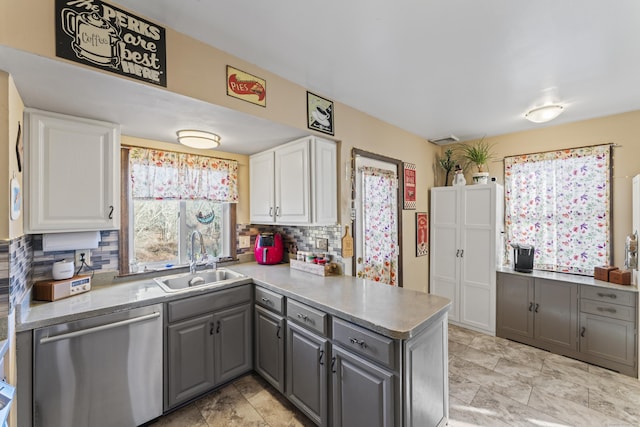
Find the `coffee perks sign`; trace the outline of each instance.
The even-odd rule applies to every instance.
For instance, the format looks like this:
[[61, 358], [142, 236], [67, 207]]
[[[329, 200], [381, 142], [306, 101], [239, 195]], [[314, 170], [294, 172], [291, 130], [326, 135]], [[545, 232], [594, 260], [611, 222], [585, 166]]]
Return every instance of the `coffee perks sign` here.
[[161, 86], [166, 87], [166, 44], [164, 28], [99, 0], [56, 0], [56, 56], [115, 73]]

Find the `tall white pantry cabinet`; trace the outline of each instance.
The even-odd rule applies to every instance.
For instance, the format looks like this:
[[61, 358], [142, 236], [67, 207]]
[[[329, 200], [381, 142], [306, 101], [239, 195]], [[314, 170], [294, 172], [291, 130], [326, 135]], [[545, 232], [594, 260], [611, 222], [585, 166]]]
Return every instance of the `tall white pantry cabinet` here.
[[452, 299], [452, 305], [449, 315], [450, 323], [495, 335], [496, 325], [496, 267], [503, 263], [503, 187], [495, 183], [464, 186], [437, 187], [431, 188], [431, 204], [430, 285], [430, 293]]

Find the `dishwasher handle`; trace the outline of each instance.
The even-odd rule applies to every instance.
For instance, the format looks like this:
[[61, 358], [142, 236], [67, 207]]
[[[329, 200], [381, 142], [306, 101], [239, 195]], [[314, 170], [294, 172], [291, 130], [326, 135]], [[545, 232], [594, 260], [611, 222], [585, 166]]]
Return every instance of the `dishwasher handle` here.
[[133, 318], [89, 328], [76, 331], [48, 337], [44, 337], [40, 339], [39, 343], [44, 344], [72, 338], [107, 330], [122, 326], [140, 322], [159, 317], [161, 313], [159, 312], [154, 312], [149, 314]]

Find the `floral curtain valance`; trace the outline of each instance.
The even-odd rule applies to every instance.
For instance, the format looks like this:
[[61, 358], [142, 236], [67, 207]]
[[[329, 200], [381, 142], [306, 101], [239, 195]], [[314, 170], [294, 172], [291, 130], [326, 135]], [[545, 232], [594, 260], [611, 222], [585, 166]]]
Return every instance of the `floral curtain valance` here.
[[505, 158], [505, 223], [507, 235], [506, 250], [509, 260], [512, 255], [509, 246], [511, 242], [534, 245], [535, 249], [534, 268], [538, 269], [581, 274], [592, 274], [594, 266], [610, 264], [610, 184], [611, 164], [610, 145], [596, 146], [517, 156]]
[[209, 200], [221, 202], [238, 202], [238, 191], [237, 187], [238, 169], [237, 161], [190, 154], [135, 147], [130, 149], [129, 156], [132, 187], [132, 198], [137, 199], [176, 199]]

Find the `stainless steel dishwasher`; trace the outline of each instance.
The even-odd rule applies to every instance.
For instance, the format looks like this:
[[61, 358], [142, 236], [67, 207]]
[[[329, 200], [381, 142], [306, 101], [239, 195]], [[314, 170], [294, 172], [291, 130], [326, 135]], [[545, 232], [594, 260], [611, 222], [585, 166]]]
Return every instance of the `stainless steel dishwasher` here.
[[34, 332], [34, 387], [33, 394], [34, 426], [60, 427], [137, 426], [161, 415], [163, 394], [162, 362], [163, 358], [162, 335], [163, 305], [150, 306], [104, 315], [39, 329]]

